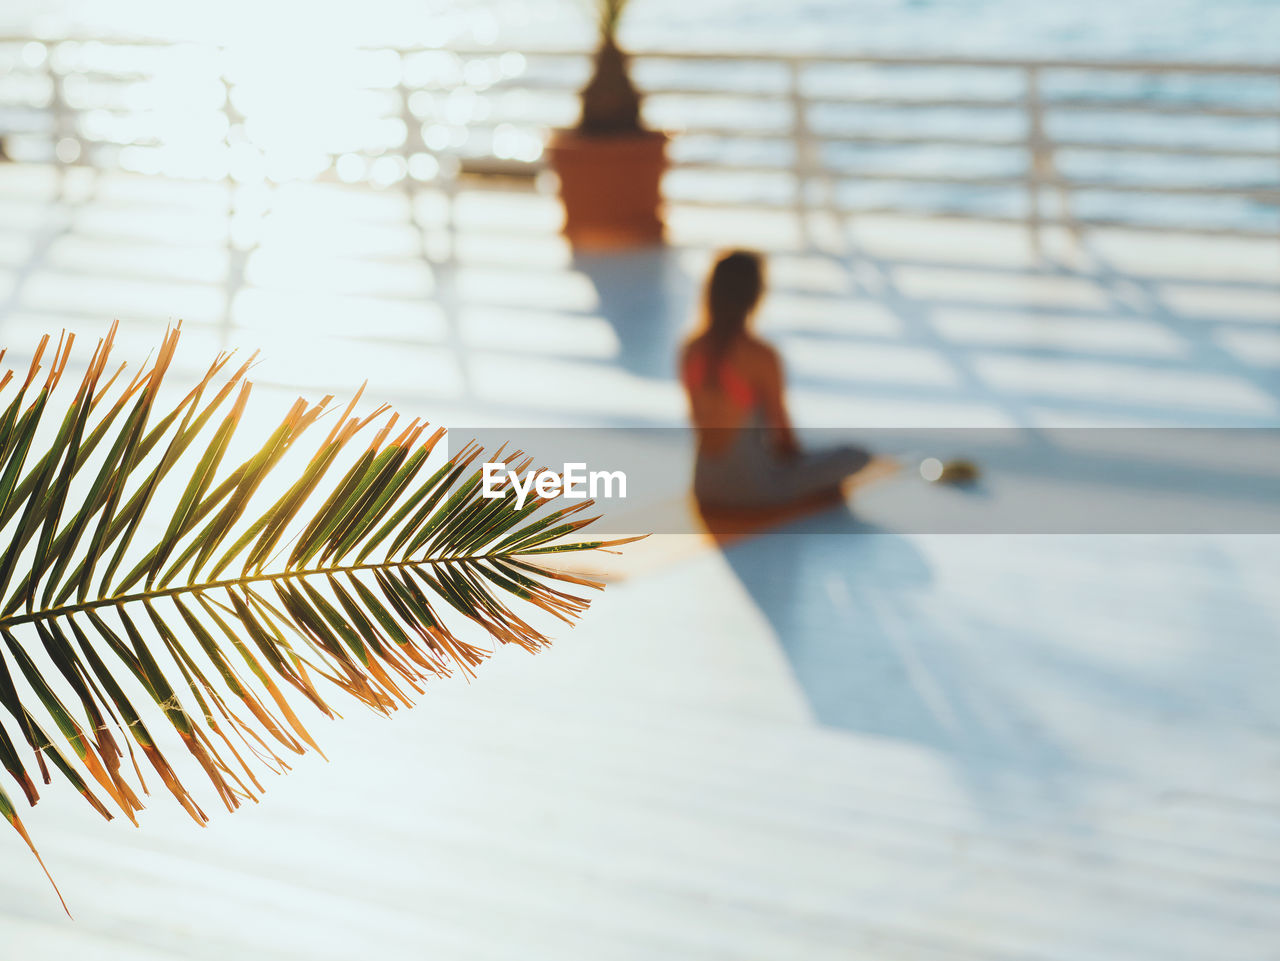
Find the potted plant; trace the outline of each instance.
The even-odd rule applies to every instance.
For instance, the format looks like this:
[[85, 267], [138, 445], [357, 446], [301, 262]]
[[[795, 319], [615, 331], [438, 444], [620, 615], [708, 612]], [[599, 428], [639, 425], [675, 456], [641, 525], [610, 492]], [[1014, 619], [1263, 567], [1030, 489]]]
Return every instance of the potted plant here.
[[644, 128], [640, 115], [641, 99], [629, 76], [628, 57], [617, 42], [617, 29], [628, 0], [597, 0], [600, 35], [591, 78], [581, 93], [582, 115], [576, 129], [556, 132], [549, 147], [549, 159], [560, 181], [560, 193], [565, 212], [564, 233], [576, 248], [612, 248], [659, 243], [663, 237], [660, 184], [666, 165], [666, 135]]

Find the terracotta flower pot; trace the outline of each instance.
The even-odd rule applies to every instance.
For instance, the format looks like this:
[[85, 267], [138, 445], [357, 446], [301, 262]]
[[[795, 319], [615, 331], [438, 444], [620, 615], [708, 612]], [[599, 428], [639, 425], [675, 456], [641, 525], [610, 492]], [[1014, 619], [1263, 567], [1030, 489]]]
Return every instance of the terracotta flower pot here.
[[662, 243], [664, 228], [661, 211], [661, 179], [666, 167], [666, 134], [651, 132], [613, 136], [587, 137], [573, 131], [557, 132], [548, 149], [550, 162], [560, 181], [560, 193], [565, 212], [564, 232], [574, 247], [581, 249], [611, 249]]

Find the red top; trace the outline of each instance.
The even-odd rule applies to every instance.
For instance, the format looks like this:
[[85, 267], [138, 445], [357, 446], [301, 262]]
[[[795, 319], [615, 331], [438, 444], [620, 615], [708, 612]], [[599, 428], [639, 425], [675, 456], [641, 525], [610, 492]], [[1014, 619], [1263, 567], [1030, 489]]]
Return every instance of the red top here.
[[[721, 360], [718, 369], [718, 384], [727, 398], [744, 410], [751, 408], [755, 402], [755, 391], [749, 382], [726, 359]], [[687, 387], [691, 390], [701, 388], [706, 382], [709, 364], [703, 351], [692, 352], [685, 366], [683, 378]]]

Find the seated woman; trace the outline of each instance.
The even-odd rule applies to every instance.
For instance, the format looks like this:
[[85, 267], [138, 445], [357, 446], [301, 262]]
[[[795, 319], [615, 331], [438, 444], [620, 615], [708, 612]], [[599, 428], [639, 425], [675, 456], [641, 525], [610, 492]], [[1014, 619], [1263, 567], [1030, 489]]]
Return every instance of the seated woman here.
[[785, 406], [783, 369], [777, 351], [750, 331], [750, 322], [765, 290], [762, 257], [749, 251], [733, 251], [719, 257], [706, 284], [703, 327], [683, 348], [680, 364], [681, 379], [689, 395], [692, 420], [699, 434], [693, 491], [703, 511], [765, 509], [800, 503], [830, 501], [841, 497], [841, 482], [870, 463], [868, 452], [851, 446], [813, 452], [800, 451]]

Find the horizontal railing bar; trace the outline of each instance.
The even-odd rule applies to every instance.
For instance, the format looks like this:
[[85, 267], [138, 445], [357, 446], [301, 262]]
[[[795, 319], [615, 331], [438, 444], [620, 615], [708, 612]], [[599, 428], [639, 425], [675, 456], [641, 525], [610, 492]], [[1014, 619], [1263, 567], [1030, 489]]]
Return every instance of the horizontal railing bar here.
[[[1039, 108], [1046, 112], [1058, 109], [1161, 113], [1182, 115], [1275, 118], [1278, 111], [1273, 107], [1243, 107], [1224, 102], [1213, 103], [1149, 99], [1054, 98], [1042, 97], [1039, 102]], [[882, 107], [894, 109], [992, 109], [1025, 111], [1028, 107], [1028, 101], [1022, 96], [1004, 98], [964, 97], [931, 98], [912, 96], [908, 97], [805, 95], [804, 99], [807, 104], [818, 107]], [[784, 94], [760, 95], [723, 90], [686, 91], [681, 89], [647, 88], [646, 97], [679, 96], [685, 99], [700, 96], [710, 98], [772, 103], [790, 103], [793, 98]]]
[[[1194, 156], [1265, 159], [1280, 158], [1280, 145], [1273, 148], [1228, 148], [1190, 144], [1167, 144], [1113, 141], [1056, 139], [1047, 141], [1055, 149], [1095, 150], [1101, 152], [1131, 152]], [[1024, 149], [1028, 146], [1026, 137], [991, 138], [944, 134], [923, 134], [871, 133], [859, 134], [831, 133], [811, 129], [812, 139], [828, 144], [951, 146]], [[791, 141], [795, 136], [789, 128], [767, 128], [745, 130], [740, 127], [721, 127], [710, 125], [683, 125], [664, 128], [673, 133], [749, 141]]]
[[[953, 175], [889, 171], [856, 171], [827, 166], [800, 172], [805, 176], [820, 178], [826, 176], [842, 179], [912, 183], [929, 183], [980, 186], [1024, 186], [1028, 181], [1027, 175], [957, 176]], [[683, 162], [676, 160], [672, 163], [673, 169], [701, 172], [762, 174], [766, 173], [780, 173], [793, 174], [797, 173], [795, 165], [760, 165], [702, 162]]]
[[1280, 203], [1280, 187], [1218, 186], [1204, 186], [1185, 184], [1154, 184], [1122, 183], [1056, 178], [1042, 180], [1044, 186], [1079, 191], [1114, 192], [1198, 196], [1223, 196], [1240, 197], [1272, 203]]
[[[828, 144], [875, 144], [911, 146], [966, 146], [1000, 148], [1026, 148], [1026, 137], [990, 138], [944, 134], [902, 134], [890, 133], [880, 134], [828, 133], [810, 128], [810, 135], [813, 140]], [[754, 140], [773, 141], [794, 139], [794, 132], [789, 128], [743, 130], [737, 127], [722, 127], [698, 125], [688, 125], [665, 128], [682, 136], [700, 136], [749, 141]]]
[[[1275, 118], [1278, 111], [1272, 107], [1242, 107], [1226, 102], [1201, 102], [1185, 100], [1133, 99], [1112, 99], [1081, 97], [1040, 97], [1039, 107], [1046, 112], [1057, 109], [1131, 112], [1135, 111], [1179, 115]], [[809, 105], [819, 107], [855, 106], [900, 109], [992, 109], [1025, 111], [1029, 102], [1021, 95], [1006, 97], [906, 97], [812, 94], [805, 93], [802, 98]], [[645, 88], [645, 97], [653, 99], [666, 97], [697, 98], [749, 101], [753, 103], [789, 104], [795, 101], [789, 93], [745, 91], [728, 88], [697, 88], [650, 85]], [[548, 90], [575, 93], [561, 84], [529, 84], [519, 78], [500, 82], [478, 92], [527, 90], [531, 92]]]
[[[1166, 115], [1274, 119], [1278, 111], [1269, 107], [1238, 106], [1227, 103], [1145, 99], [1060, 98], [1044, 97], [1039, 102], [1040, 109], [1046, 113], [1056, 110], [1162, 114]], [[804, 102], [813, 107], [867, 107], [914, 110], [998, 110], [1023, 112], [1029, 107], [1023, 96], [1005, 98], [963, 97], [931, 98], [917, 97], [805, 95]], [[646, 89], [646, 96], [651, 99], [670, 97], [739, 100], [783, 106], [794, 102], [790, 94], [726, 89], [698, 89], [654, 86]], [[578, 92], [562, 83], [536, 84], [517, 79], [499, 82], [478, 90], [480, 95], [515, 92], [557, 93], [576, 98]], [[58, 71], [58, 76], [73, 76], [118, 84], [143, 83], [160, 79], [154, 74], [120, 74], [104, 71]], [[399, 84], [358, 88], [361, 93], [394, 95], [397, 90], [434, 92], [445, 88]], [[32, 77], [48, 76], [42, 68], [23, 72]]]
[[[1073, 190], [1157, 194], [1243, 197], [1268, 201], [1280, 201], [1280, 187], [1232, 186], [1217, 186], [1182, 184], [1143, 184], [1131, 182], [1094, 181], [1060, 177], [1037, 179], [1044, 188]], [[897, 171], [857, 170], [832, 164], [800, 172], [805, 176], [842, 180], [955, 185], [982, 187], [1018, 187], [1027, 185], [1032, 179], [1029, 174], [966, 176]], [[677, 157], [670, 162], [673, 170], [735, 174], [797, 175], [795, 163], [742, 163], [682, 160]], [[138, 146], [150, 148], [167, 146], [163, 139], [151, 137], [126, 141], [81, 135], [77, 138], [85, 145], [113, 147]], [[400, 148], [371, 147], [345, 152], [371, 157], [383, 156], [387, 150]], [[14, 131], [32, 135], [45, 134], [45, 130]], [[1247, 154], [1269, 159], [1277, 154]], [[530, 168], [537, 167], [537, 162], [525, 162]], [[512, 160], [507, 162], [517, 164], [522, 162]]]
[[[632, 58], [642, 60], [760, 62], [836, 65], [855, 65], [860, 64], [914, 67], [966, 67], [1016, 70], [1030, 67], [1047, 70], [1081, 70], [1101, 72], [1136, 72], [1230, 74], [1264, 76], [1280, 76], [1280, 62], [1232, 62], [1185, 60], [1150, 60], [1043, 58], [1015, 58], [850, 51], [846, 53], [753, 51], [679, 51], [639, 48], [629, 50]], [[373, 47], [369, 49], [393, 49], [400, 53], [424, 52], [428, 49], [445, 49], [460, 56], [494, 56], [516, 47], [479, 47], [421, 48], [396, 46], [389, 48]], [[519, 48], [518, 52], [527, 57], [570, 59], [589, 56], [592, 52], [586, 49], [544, 48]]]
[[[809, 170], [810, 175], [910, 182], [947, 183], [993, 186], [1027, 183], [1028, 175], [969, 177], [896, 171], [858, 171], [835, 165], [827, 164]], [[1068, 178], [1043, 179], [1044, 184], [1071, 186], [1081, 189], [1109, 189], [1148, 192], [1229, 194], [1252, 196], [1280, 188], [1254, 187], [1196, 187], [1192, 185], [1150, 185], [1096, 181], [1081, 181]], [[1242, 151], [1195, 149], [1161, 150], [1153, 147], [1117, 145], [1088, 142], [1055, 142], [1055, 149], [1096, 149], [1101, 151], [1124, 150], [1194, 156], [1214, 156], [1268, 160], [1280, 157], [1280, 151]], [[695, 171], [721, 171], [729, 173], [796, 173], [794, 162], [764, 163], [744, 163], [686, 160], [672, 158], [673, 168]], [[168, 143], [159, 137], [136, 138], [125, 141], [79, 133], [76, 139], [87, 145], [162, 147]], [[999, 142], [957, 139], [944, 141], [904, 138], [902, 143], [923, 145], [938, 144], [969, 146], [995, 146], [1016, 149], [1026, 146], [1022, 141]], [[375, 156], [403, 147], [374, 146], [343, 152]], [[868, 143], [875, 144], [892, 142], [881, 138], [822, 138], [829, 142]], [[19, 134], [46, 134], [47, 129], [10, 130]]]
[[1280, 145], [1273, 148], [1231, 148], [1213, 147], [1184, 144], [1146, 144], [1138, 142], [1119, 142], [1055, 139], [1050, 142], [1055, 150], [1091, 150], [1102, 152], [1148, 153], [1166, 155], [1215, 157], [1247, 159], [1280, 159]]
[[[802, 176], [840, 180], [974, 186], [979, 187], [1024, 187], [1032, 182], [1046, 188], [1080, 191], [1108, 191], [1134, 193], [1244, 197], [1269, 201], [1280, 201], [1280, 187], [1236, 186], [1216, 186], [1185, 184], [1147, 184], [1088, 180], [1060, 177], [1033, 177], [1029, 174], [974, 176], [879, 170], [859, 170], [830, 166], [800, 172]], [[675, 160], [672, 169], [701, 172], [760, 174], [796, 174], [795, 165], [735, 164]]]
[[[1026, 148], [1026, 137], [1002, 138], [988, 138], [941, 134], [840, 134], [811, 131], [810, 139], [826, 144], [882, 144], [890, 146], [966, 146], [1000, 148]], [[758, 128], [723, 127], [695, 124], [685, 125], [669, 125], [661, 128], [672, 134], [743, 141], [792, 141], [795, 133], [789, 128]]]
[[[769, 62], [830, 65], [855, 64], [914, 67], [965, 67], [1011, 69], [1078, 70], [1100, 72], [1190, 73], [1232, 75], [1280, 76], [1280, 62], [1235, 62], [1188, 60], [1075, 59], [1058, 57], [1022, 58], [871, 52], [867, 51], [821, 52], [666, 50], [640, 47], [629, 50], [634, 59], [685, 61]], [[593, 51], [587, 48], [519, 48], [514, 44], [482, 46], [437, 46], [382, 44], [360, 45], [359, 49], [374, 52], [388, 50], [400, 55], [443, 52], [465, 57], [490, 57], [517, 51], [524, 56], [569, 59], [589, 57]], [[0, 34], [0, 45], [17, 45], [34, 41], [50, 45], [65, 43], [97, 45], [107, 47], [188, 47], [223, 49], [223, 45], [198, 41], [123, 36], [111, 38], [71, 35], [44, 37]]]
[[[1280, 158], [1280, 146], [1272, 148], [1229, 148], [1191, 144], [1170, 144], [1093, 140], [1053, 139], [1049, 142], [1055, 150], [1083, 150], [1107, 153], [1144, 153], [1175, 156], [1271, 160]], [[859, 134], [827, 133], [816, 130], [811, 132], [812, 138], [819, 143], [837, 145], [951, 146], [998, 149], [1026, 149], [1026, 137], [991, 138], [943, 134]], [[663, 127], [672, 134], [747, 141], [791, 141], [795, 136], [789, 128], [751, 128], [672, 124]], [[546, 124], [508, 118], [488, 119], [467, 124], [470, 129], [490, 131], [503, 124], [537, 128]], [[50, 108], [18, 104], [0, 104], [0, 108], [27, 115], [46, 115]], [[120, 116], [138, 114], [135, 109], [110, 105], [96, 105], [90, 109]], [[91, 143], [100, 140], [81, 133], [79, 138]], [[432, 117], [419, 118], [422, 123], [431, 123]], [[211, 108], [210, 112], [218, 112], [218, 108]]]
[[[1167, 224], [1124, 220], [1113, 218], [1074, 217], [1069, 220], [1051, 216], [1042, 216], [1040, 226], [1068, 229], [1080, 227], [1115, 229], [1192, 235], [1273, 238], [1276, 231], [1260, 227], [1244, 226], [1220, 226], [1205, 224]], [[870, 206], [842, 206], [831, 208], [818, 208], [811, 205], [798, 205], [805, 209], [823, 211], [846, 217], [869, 216], [889, 216], [926, 219], [973, 220], [994, 223], [1022, 225], [1026, 223], [1026, 216], [941, 208], [918, 210], [901, 206], [884, 205]], [[771, 213], [786, 214], [795, 212], [798, 206], [793, 199], [775, 201], [764, 198], [755, 198], [750, 201], [678, 196], [667, 199], [669, 206], [714, 209], [764, 209]]]
[[[1085, 97], [1042, 97], [1039, 102], [1042, 109], [1108, 110], [1243, 116], [1274, 117], [1277, 111], [1268, 107], [1239, 107], [1227, 102], [1203, 102], [1154, 98], [1112, 99]], [[1000, 97], [936, 97], [911, 96], [895, 97], [805, 93], [805, 102], [817, 106], [882, 106], [892, 108], [928, 108], [1025, 109], [1027, 102], [1024, 96]], [[647, 97], [667, 97], [735, 99], [784, 104], [793, 102], [792, 94], [766, 90], [746, 90], [729, 87], [696, 87], [650, 84], [644, 89]], [[476, 89], [480, 95], [509, 92], [563, 93], [567, 96], [577, 96], [577, 89], [557, 78], [517, 78], [503, 79]], [[159, 74], [136, 71], [119, 71], [89, 68], [52, 71], [59, 76], [72, 76], [117, 84], [140, 83], [162, 79]], [[397, 84], [368, 85], [357, 89], [369, 93], [391, 93], [397, 90], [435, 92], [444, 92], [454, 88], [432, 84], [412, 85], [401, 82]], [[10, 76], [48, 77], [50, 70], [45, 66], [31, 68], [20, 66]]]
[[[987, 109], [1024, 110], [1027, 102], [1022, 97], [996, 98], [976, 97], [972, 98], [954, 97], [931, 99], [916, 97], [868, 97], [852, 95], [840, 97], [804, 94], [803, 100], [811, 106], [835, 107], [844, 106], [903, 108]], [[793, 96], [783, 93], [759, 95], [723, 90], [690, 91], [657, 87], [648, 87], [645, 94], [646, 98], [660, 98], [666, 96], [678, 96], [684, 99], [699, 97], [733, 100], [749, 100], [755, 103], [793, 103]], [[1044, 101], [1045, 106], [1051, 105], [1053, 101]]]
[[[1057, 140], [1051, 142], [1055, 150], [1083, 150], [1100, 152], [1145, 153], [1176, 156], [1271, 160], [1280, 158], [1280, 149], [1255, 149], [1204, 147], [1191, 145], [1164, 145], [1099, 141]], [[812, 139], [824, 144], [927, 146], [953, 146], [1021, 150], [1028, 146], [1023, 138], [994, 139], [922, 135], [863, 135], [855, 136], [814, 134]], [[796, 165], [789, 161], [772, 164], [741, 164], [704, 161], [682, 161], [677, 158], [672, 163], [687, 169], [720, 168], [736, 172], [757, 171], [761, 172], [792, 171]], [[792, 139], [787, 132], [723, 132], [715, 128], [683, 127], [677, 130], [681, 136], [722, 136], [727, 139], [784, 141]], [[166, 142], [159, 138], [123, 141], [80, 133], [75, 136], [86, 144], [161, 146]], [[486, 121], [468, 125], [473, 129], [491, 131], [507, 121]], [[22, 108], [27, 117], [45, 116], [47, 108]], [[131, 111], [108, 107], [93, 109], [124, 116]], [[891, 176], [896, 179], [912, 179], [912, 173], [895, 172]], [[381, 151], [401, 148], [382, 145], [372, 148]], [[842, 167], [827, 165], [834, 172], [842, 172]]]
[[[1128, 153], [1132, 152], [1182, 156], [1254, 159], [1280, 159], [1280, 145], [1273, 148], [1228, 148], [1181, 144], [1147, 144], [1139, 142], [1120, 142], [1093, 140], [1052, 139], [1048, 141], [1056, 151], [1065, 149]], [[813, 139], [832, 144], [951, 146], [1024, 149], [1028, 146], [1026, 137], [1004, 138], [965, 137], [961, 135], [831, 134], [813, 131]], [[701, 128], [681, 128], [681, 133], [702, 133]], [[786, 135], [780, 133], [777, 139], [784, 139]]]
[[1240, 107], [1227, 104], [1203, 104], [1187, 101], [1183, 102], [1135, 99], [1129, 100], [1108, 100], [1089, 98], [1045, 98], [1040, 104], [1045, 111], [1060, 110], [1106, 112], [1110, 111], [1130, 113], [1135, 112], [1190, 116], [1251, 117], [1275, 119], [1277, 115], [1276, 107]]
[[51, 69], [46, 65], [33, 68], [22, 65], [6, 75], [48, 78], [51, 72], [60, 77], [74, 77], [88, 79], [98, 83], [111, 82], [122, 84], [152, 82], [160, 78], [158, 74], [153, 72], [82, 69]]
[[1172, 225], [1165, 223], [1130, 221], [1114, 218], [1076, 217], [1069, 221], [1059, 218], [1045, 219], [1041, 222], [1047, 225], [1068, 228], [1076, 227], [1122, 229], [1147, 232], [1202, 235], [1211, 236], [1239, 236], [1271, 239], [1275, 238], [1275, 229], [1247, 226], [1220, 226], [1188, 224]]
[[684, 161], [673, 157], [670, 162], [671, 169], [695, 172], [712, 172], [730, 174], [785, 174], [794, 176], [798, 173], [795, 164], [751, 164], [721, 163], [701, 161]]

